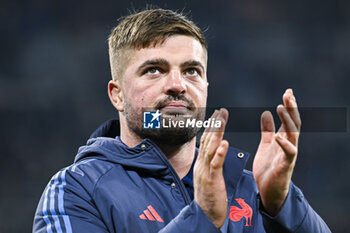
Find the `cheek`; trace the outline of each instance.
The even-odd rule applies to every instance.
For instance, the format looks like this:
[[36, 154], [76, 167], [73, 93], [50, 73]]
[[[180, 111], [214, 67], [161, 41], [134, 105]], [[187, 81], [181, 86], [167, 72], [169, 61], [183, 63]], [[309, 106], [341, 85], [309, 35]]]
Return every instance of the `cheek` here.
[[195, 103], [199, 106], [197, 107], [204, 107], [206, 106], [207, 96], [207, 87], [203, 85], [204, 86], [197, 87], [199, 86], [191, 88], [192, 92], [192, 93], [189, 94], [192, 95], [194, 99], [193, 100], [197, 102]]
[[142, 93], [138, 93], [139, 97], [138, 98], [138, 105], [140, 105], [142, 107], [149, 108], [147, 107], [152, 107], [154, 103], [154, 95], [153, 97], [152, 93], [146, 92]]
[[129, 83], [125, 83], [128, 84], [124, 86], [125, 93], [128, 98], [126, 98], [130, 101], [138, 103], [139, 102], [144, 99], [142, 91], [142, 89], [137, 87], [135, 84]]
[[141, 89], [134, 89], [128, 93], [129, 101], [130, 104], [131, 102], [135, 109], [139, 109], [146, 108], [152, 106], [152, 98], [151, 93], [146, 92], [144, 87]]

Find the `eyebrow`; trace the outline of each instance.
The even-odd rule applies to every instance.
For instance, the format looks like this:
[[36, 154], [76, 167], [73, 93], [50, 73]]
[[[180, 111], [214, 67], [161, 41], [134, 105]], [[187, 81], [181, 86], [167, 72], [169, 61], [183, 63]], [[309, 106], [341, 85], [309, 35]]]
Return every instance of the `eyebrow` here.
[[157, 59], [147, 60], [140, 65], [137, 70], [137, 72], [141, 72], [145, 67], [150, 66], [169, 66], [169, 63], [164, 59], [161, 58]]
[[205, 71], [204, 67], [201, 62], [195, 60], [192, 60], [185, 62], [182, 64], [181, 65], [182, 68], [189, 67], [193, 67], [197, 66], [199, 67], [204, 71]]
[[[150, 66], [165, 66], [169, 67], [170, 65], [168, 61], [162, 58], [159, 58], [155, 59], [147, 60], [140, 65], [137, 70], [137, 72], [141, 72], [145, 67]], [[205, 70], [203, 65], [201, 62], [194, 60], [190, 60], [185, 62], [180, 65], [181, 68], [192, 67], [196, 66], [200, 67], [204, 72]]]

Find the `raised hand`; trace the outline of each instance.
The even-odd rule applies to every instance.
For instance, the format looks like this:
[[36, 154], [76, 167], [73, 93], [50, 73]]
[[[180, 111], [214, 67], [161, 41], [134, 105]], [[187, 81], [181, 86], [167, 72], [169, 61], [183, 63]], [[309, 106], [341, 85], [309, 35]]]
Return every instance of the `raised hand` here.
[[278, 214], [288, 194], [290, 184], [293, 171], [297, 157], [298, 141], [300, 132], [301, 122], [297, 105], [296, 100], [291, 89], [287, 89], [283, 96], [283, 101], [284, 105], [279, 105], [277, 108], [277, 112], [282, 124], [278, 131], [275, 134], [275, 127], [272, 115], [269, 111], [265, 111], [261, 117], [261, 139], [253, 164], [253, 174], [259, 190], [262, 202], [264, 208], [270, 215], [274, 216]]
[[219, 229], [224, 224], [227, 213], [227, 197], [225, 183], [223, 175], [223, 166], [229, 145], [227, 141], [223, 139], [224, 131], [228, 117], [228, 113], [226, 109], [221, 109], [218, 111], [216, 110], [211, 117], [222, 122], [220, 130], [211, 130], [208, 127], [204, 132], [201, 138], [198, 157], [194, 167], [194, 198], [195, 200], [204, 212]]

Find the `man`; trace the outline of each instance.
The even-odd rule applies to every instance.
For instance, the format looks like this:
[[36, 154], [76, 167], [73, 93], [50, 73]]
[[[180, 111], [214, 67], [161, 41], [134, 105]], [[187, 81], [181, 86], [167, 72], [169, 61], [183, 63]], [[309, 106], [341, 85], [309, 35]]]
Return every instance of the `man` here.
[[[276, 133], [271, 113], [263, 112], [261, 119], [262, 138], [254, 160], [253, 173], [243, 169], [248, 156], [245, 152], [230, 147], [223, 136], [228, 116], [227, 109], [216, 110], [211, 117], [217, 124], [218, 129], [206, 128], [200, 140], [200, 146], [196, 149], [196, 136], [200, 127], [180, 127], [180, 122], [190, 118], [203, 122], [207, 96], [207, 44], [199, 28], [183, 16], [169, 10], [156, 9], [142, 11], [124, 18], [111, 34], [109, 40], [109, 49], [112, 77], [108, 85], [108, 91], [111, 102], [119, 112], [120, 130], [116, 128], [115, 121], [108, 122], [95, 132], [87, 145], [80, 148], [74, 164], [63, 169], [54, 176], [44, 191], [35, 216], [33, 232], [90, 232], [94, 233], [121, 232], [135, 233], [144, 232], [292, 232], [330, 232], [327, 226], [309, 205], [298, 188], [290, 182], [297, 155], [297, 146], [301, 123], [295, 98], [290, 88], [283, 94], [283, 105], [278, 106], [277, 111], [282, 123], [281, 127]], [[161, 116], [166, 121], [174, 123], [172, 127], [159, 127], [150, 130], [142, 124], [147, 110], [153, 110], [151, 122]]]

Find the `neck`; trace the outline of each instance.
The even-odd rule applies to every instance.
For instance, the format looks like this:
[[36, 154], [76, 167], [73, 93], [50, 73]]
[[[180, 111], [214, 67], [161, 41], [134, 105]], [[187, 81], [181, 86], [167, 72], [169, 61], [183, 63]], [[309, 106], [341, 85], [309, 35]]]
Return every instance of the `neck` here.
[[195, 136], [192, 140], [184, 144], [179, 146], [159, 145], [158, 146], [166, 156], [180, 178], [181, 179], [188, 173], [190, 169], [194, 159], [196, 142], [196, 138]]
[[[184, 144], [174, 146], [170, 145], [158, 144], [155, 142], [157, 145], [168, 159], [170, 163], [181, 179], [188, 173], [190, 169], [194, 159], [196, 142], [196, 136], [192, 140]], [[120, 137], [124, 144], [125, 144], [129, 147], [134, 147], [143, 140], [137, 135], [129, 130], [127, 126], [121, 122], [121, 135]]]

